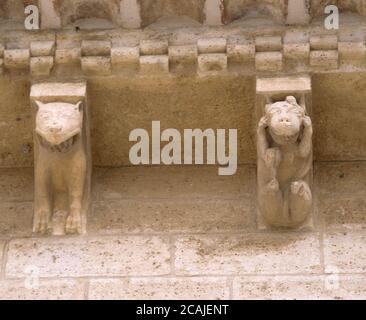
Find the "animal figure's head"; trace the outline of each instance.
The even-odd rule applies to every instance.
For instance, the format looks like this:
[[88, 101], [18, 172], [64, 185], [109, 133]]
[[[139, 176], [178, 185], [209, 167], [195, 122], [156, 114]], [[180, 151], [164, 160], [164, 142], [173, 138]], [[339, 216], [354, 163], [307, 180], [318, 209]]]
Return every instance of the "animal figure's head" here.
[[82, 131], [83, 115], [82, 102], [77, 103], [76, 105], [67, 103], [52, 103], [44, 104], [38, 101], [36, 101], [38, 108], [36, 116], [36, 132], [39, 138], [41, 145], [54, 152], [67, 152], [74, 144]]
[[265, 115], [267, 119], [268, 126], [270, 135], [271, 135], [274, 141], [280, 145], [284, 145], [294, 143], [298, 140], [301, 130], [302, 125], [302, 121], [306, 113], [305, 107], [299, 105], [296, 100], [294, 96], [288, 96], [285, 101], [282, 101], [271, 104], [266, 105], [265, 111]]

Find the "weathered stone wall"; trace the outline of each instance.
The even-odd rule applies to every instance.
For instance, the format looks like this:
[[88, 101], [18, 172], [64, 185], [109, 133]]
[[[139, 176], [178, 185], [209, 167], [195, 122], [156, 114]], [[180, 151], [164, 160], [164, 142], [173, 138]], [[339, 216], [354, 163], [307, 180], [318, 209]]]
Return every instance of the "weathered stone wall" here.
[[[194, 77], [183, 77], [150, 79], [115, 77], [89, 80], [90, 102], [92, 117], [92, 126], [93, 162], [99, 166], [112, 166], [129, 165], [128, 153], [132, 144], [128, 140], [129, 132], [136, 128], [151, 129], [151, 121], [160, 120], [163, 129], [172, 127], [181, 131], [186, 128], [239, 128], [239, 163], [255, 163], [255, 119], [253, 115], [255, 96], [255, 77], [228, 76], [202, 79]], [[313, 75], [313, 118], [315, 130], [314, 145], [316, 159], [321, 161], [340, 160], [366, 160], [366, 137], [362, 129], [366, 126], [366, 117], [364, 108], [366, 80], [366, 73], [349, 73], [347, 74], [329, 74]], [[29, 166], [33, 163], [31, 110], [29, 104], [29, 81], [25, 78], [10, 79], [2, 77], [0, 81], [1, 94], [0, 99], [1, 124], [0, 129], [0, 163], [1, 167], [22, 166]]]

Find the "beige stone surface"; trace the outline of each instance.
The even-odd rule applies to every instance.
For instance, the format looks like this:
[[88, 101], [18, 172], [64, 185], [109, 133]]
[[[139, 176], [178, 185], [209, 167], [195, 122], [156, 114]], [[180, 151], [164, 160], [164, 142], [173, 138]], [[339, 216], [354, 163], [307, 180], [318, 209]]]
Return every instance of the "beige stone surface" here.
[[337, 270], [341, 273], [364, 273], [366, 269], [366, 237], [365, 232], [345, 232], [327, 233], [324, 237], [324, 262], [326, 269], [327, 267]]
[[10, 168], [8, 169], [0, 169], [0, 201], [33, 201], [33, 168]]
[[314, 75], [313, 80], [313, 113], [315, 133], [314, 139], [315, 159], [324, 161], [339, 160], [364, 160], [366, 155], [366, 136], [361, 128], [365, 127], [366, 116], [364, 106], [364, 102], [366, 98], [366, 93], [364, 89], [366, 84], [366, 78], [365, 74], [357, 73], [340, 74]]
[[365, 276], [342, 276], [331, 274], [333, 275], [311, 276], [259, 276], [234, 278], [233, 291], [233, 299], [237, 300], [248, 299], [270, 299], [275, 300], [284, 299], [288, 300], [341, 299], [365, 299], [366, 293], [366, 280]]
[[143, 167], [122, 168], [112, 168], [106, 171], [98, 180], [93, 189], [94, 193], [93, 197], [100, 200], [123, 199], [144, 199], [148, 198], [167, 199], [200, 199], [204, 198], [229, 199], [239, 199], [246, 195], [253, 194], [253, 184], [255, 180], [255, 169], [251, 166], [246, 166], [240, 167], [237, 174], [233, 176], [218, 176], [217, 167], [198, 166], [174, 167]]
[[229, 287], [228, 280], [223, 277], [219, 278], [207, 277], [190, 277], [178, 278], [174, 277], [172, 278], [143, 278], [121, 279], [105, 279], [91, 280], [89, 287], [89, 299], [104, 299], [108, 300], [113, 299], [131, 299], [154, 300], [158, 299], [183, 300], [218, 300], [229, 299]]
[[175, 265], [178, 274], [191, 275], [256, 274], [275, 274], [288, 273], [292, 274], [301, 273], [315, 273], [321, 271], [320, 258], [320, 246], [318, 234], [312, 233], [293, 233], [283, 234], [272, 233], [266, 234], [229, 235], [213, 236], [196, 236], [182, 237], [178, 238], [175, 245], [176, 249], [175, 253], [176, 259]]
[[15, 278], [26, 277], [25, 271], [27, 267], [33, 266], [39, 270], [40, 277], [67, 277], [90, 276], [105, 276], [118, 275], [122, 276], [131, 275], [165, 275], [170, 273], [170, 261], [169, 244], [166, 238], [146, 236], [122, 236], [118, 237], [94, 238], [86, 238], [82, 237], [74, 238], [47, 238], [28, 240], [14, 240], [10, 242], [8, 252], [8, 258], [6, 269], [6, 276]]
[[366, 230], [366, 193], [365, 195], [355, 196], [344, 196], [336, 197], [331, 195], [327, 197], [320, 196], [318, 200], [318, 211], [324, 227], [327, 230]]
[[254, 108], [254, 97], [252, 93], [254, 89], [254, 78], [232, 77], [225, 78], [221, 77], [211, 79], [185, 77], [144, 79], [134, 78], [127, 79], [117, 78], [89, 81], [92, 127], [92, 137], [93, 163], [100, 166], [113, 166], [130, 165], [128, 152], [133, 143], [128, 141], [130, 131], [136, 128], [142, 128], [151, 133], [151, 121], [160, 120], [162, 130], [169, 128], [176, 128], [182, 133], [184, 129], [206, 128], [223, 129], [240, 128], [238, 134], [238, 151], [240, 163], [254, 163], [255, 156], [254, 133], [252, 119]]
[[349, 162], [347, 163], [329, 163], [315, 164], [315, 180], [317, 184], [319, 195], [323, 195], [340, 196], [344, 197], [348, 195], [354, 196], [355, 195], [366, 195], [366, 162]]
[[41, 279], [35, 288], [27, 287], [27, 283], [26, 280], [0, 280], [0, 300], [80, 300], [84, 299], [84, 288], [85, 284], [79, 280], [45, 280]]
[[4, 202], [0, 201], [0, 237], [15, 237], [30, 236], [32, 232], [33, 202]]
[[180, 200], [162, 200], [158, 199], [154, 200], [110, 200], [98, 202], [94, 204], [93, 209], [88, 219], [89, 223], [89, 232], [100, 234], [116, 234], [122, 232], [133, 233], [148, 232], [165, 233], [218, 232], [224, 232], [252, 230], [256, 229], [254, 210], [254, 204], [252, 200], [243, 198], [242, 200], [198, 200], [194, 201]]

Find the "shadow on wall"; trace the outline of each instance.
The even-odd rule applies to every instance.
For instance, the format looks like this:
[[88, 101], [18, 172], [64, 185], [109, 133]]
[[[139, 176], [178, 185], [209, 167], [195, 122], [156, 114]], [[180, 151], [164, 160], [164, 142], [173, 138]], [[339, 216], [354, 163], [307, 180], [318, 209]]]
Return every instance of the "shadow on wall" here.
[[287, 4], [288, 0], [224, 0], [225, 12], [225, 19], [227, 24], [235, 20], [248, 16], [268, 16], [278, 23], [285, 23], [287, 12]]
[[55, 0], [54, 5], [55, 9], [60, 13], [61, 21], [61, 25], [64, 26], [71, 24], [79, 20], [84, 19], [89, 19], [93, 18], [102, 19], [106, 20], [116, 25], [118, 25], [120, 21], [120, 0]]
[[339, 9], [341, 12], [348, 11], [355, 13], [357, 13], [363, 16], [366, 16], [366, 4], [364, 0], [309, 0], [310, 4], [310, 11], [311, 15], [313, 18], [321, 16], [323, 16], [325, 7], [329, 5], [336, 5]]
[[198, 22], [202, 23], [204, 19], [204, 10], [205, 0], [144, 0], [140, 0], [141, 12], [142, 24], [144, 27], [149, 25], [164, 17], [175, 16], [185, 16], [190, 18]]
[[33, 1], [29, 0], [28, 1], [20, 0], [0, 0], [0, 19], [10, 19], [14, 21], [22, 21], [24, 18], [24, 5], [28, 5], [33, 4], [37, 1]]

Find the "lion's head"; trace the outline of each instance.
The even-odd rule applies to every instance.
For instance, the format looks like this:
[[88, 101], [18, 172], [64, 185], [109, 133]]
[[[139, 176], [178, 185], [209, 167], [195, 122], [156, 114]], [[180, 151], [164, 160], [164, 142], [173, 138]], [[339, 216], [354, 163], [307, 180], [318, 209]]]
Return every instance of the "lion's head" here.
[[76, 105], [67, 103], [52, 103], [44, 104], [38, 101], [36, 101], [38, 108], [36, 119], [36, 132], [42, 145], [52, 151], [67, 152], [75, 142], [81, 132], [83, 119], [82, 102], [77, 103]]
[[295, 143], [298, 139], [301, 131], [302, 121], [306, 113], [305, 108], [301, 106], [297, 103], [296, 98], [292, 96], [288, 96], [285, 101], [282, 101], [271, 104], [267, 104], [265, 110], [265, 115], [267, 119], [268, 126], [269, 132], [275, 142], [281, 145], [292, 143]]

